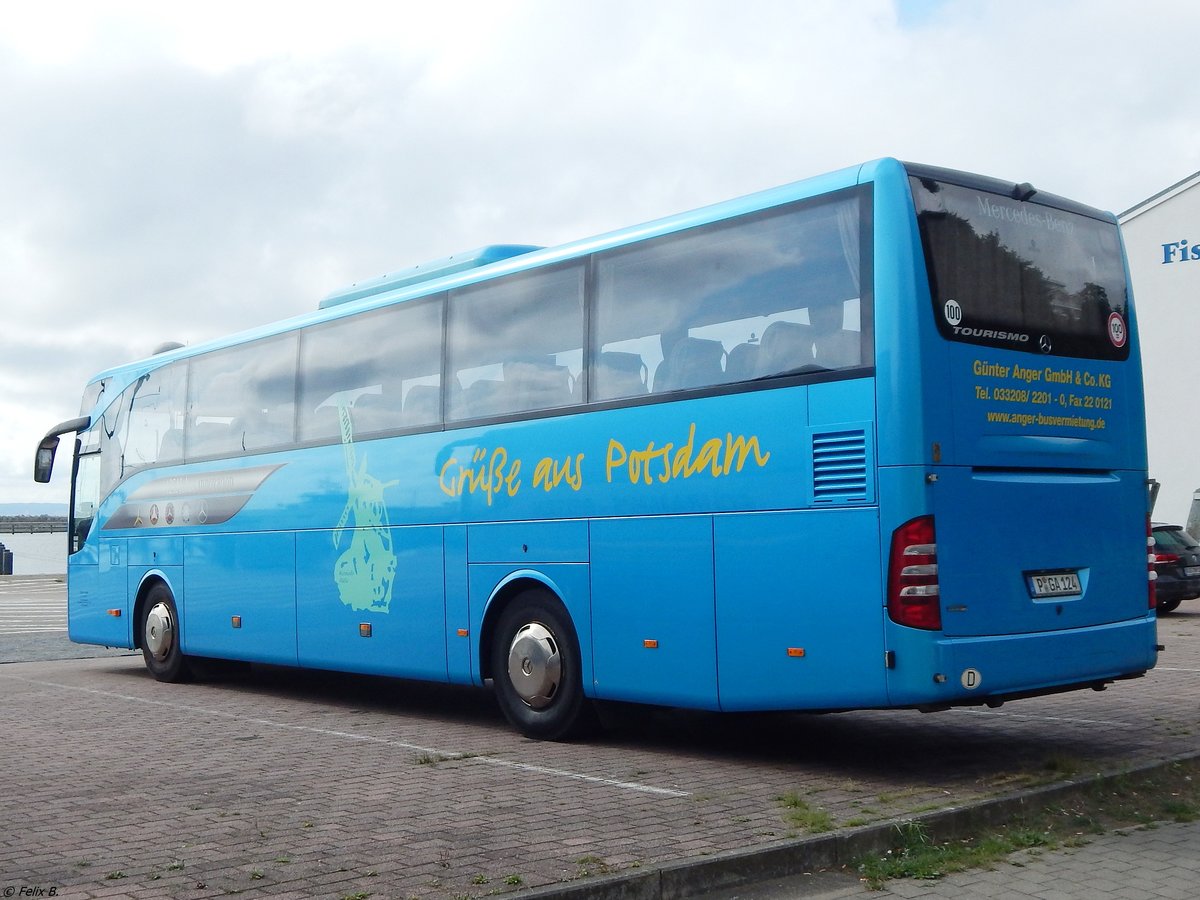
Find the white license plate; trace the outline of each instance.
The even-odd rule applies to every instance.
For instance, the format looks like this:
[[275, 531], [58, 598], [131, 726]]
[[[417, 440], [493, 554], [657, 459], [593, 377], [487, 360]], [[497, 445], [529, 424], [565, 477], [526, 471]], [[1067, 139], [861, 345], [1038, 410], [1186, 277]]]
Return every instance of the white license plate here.
[[1062, 572], [1049, 574], [1030, 575], [1030, 588], [1032, 597], [1039, 598], [1060, 596], [1077, 595], [1082, 593], [1079, 577], [1076, 572]]
[[1183, 570], [1184, 576], [1189, 577], [1200, 576], [1200, 566], [1186, 566]]

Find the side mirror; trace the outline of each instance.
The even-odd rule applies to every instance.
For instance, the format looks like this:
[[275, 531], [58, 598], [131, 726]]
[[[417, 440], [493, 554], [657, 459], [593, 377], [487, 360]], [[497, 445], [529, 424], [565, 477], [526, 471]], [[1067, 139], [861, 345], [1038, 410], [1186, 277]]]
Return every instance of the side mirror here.
[[60, 441], [56, 435], [44, 439], [37, 449], [35, 458], [34, 473], [34, 481], [40, 483], [48, 483], [51, 478], [56, 450]]
[[59, 443], [59, 436], [66, 433], [83, 431], [89, 427], [91, 422], [90, 417], [82, 417], [61, 423], [47, 433], [38, 446], [35, 457], [34, 474], [34, 480], [39, 483], [48, 483], [51, 477], [56, 449]]

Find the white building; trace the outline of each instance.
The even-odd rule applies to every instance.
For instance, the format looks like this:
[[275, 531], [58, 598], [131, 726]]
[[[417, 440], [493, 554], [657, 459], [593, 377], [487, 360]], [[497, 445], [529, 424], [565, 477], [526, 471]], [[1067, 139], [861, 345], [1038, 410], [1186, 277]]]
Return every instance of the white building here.
[[1162, 484], [1154, 516], [1156, 520], [1185, 524], [1194, 492], [1200, 485], [1200, 367], [1195, 363], [1200, 350], [1200, 171], [1129, 209], [1119, 216], [1128, 255], [1140, 333], [1145, 377], [1150, 475]]

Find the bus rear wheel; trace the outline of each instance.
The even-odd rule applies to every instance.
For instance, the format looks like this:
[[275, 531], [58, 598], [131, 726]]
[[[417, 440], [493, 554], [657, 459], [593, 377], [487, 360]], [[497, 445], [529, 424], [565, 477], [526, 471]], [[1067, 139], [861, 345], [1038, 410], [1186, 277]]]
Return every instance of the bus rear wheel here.
[[187, 661], [180, 648], [179, 637], [180, 633], [177, 609], [170, 589], [160, 583], [151, 588], [144, 604], [141, 625], [141, 645], [146, 666], [156, 680], [164, 682], [178, 682], [186, 680], [190, 674]]
[[491, 661], [494, 687], [501, 710], [515, 728], [528, 737], [546, 740], [563, 740], [580, 735], [592, 723], [592, 709], [582, 691], [582, 668], [577, 637], [569, 616], [559, 600], [546, 590], [527, 590], [516, 597], [502, 613], [493, 635]]

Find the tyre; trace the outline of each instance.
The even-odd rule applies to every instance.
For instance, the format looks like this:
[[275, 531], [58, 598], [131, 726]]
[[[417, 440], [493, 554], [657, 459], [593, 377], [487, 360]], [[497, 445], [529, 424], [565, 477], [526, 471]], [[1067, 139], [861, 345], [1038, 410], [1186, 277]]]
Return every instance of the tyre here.
[[1183, 600], [1177, 599], [1176, 600], [1164, 601], [1159, 601], [1156, 605], [1156, 610], [1158, 615], [1166, 615], [1178, 608], [1182, 601]]
[[501, 710], [515, 728], [528, 737], [546, 740], [561, 740], [580, 735], [593, 721], [592, 708], [583, 693], [581, 660], [577, 637], [569, 616], [559, 600], [548, 591], [535, 589], [522, 592], [503, 610], [493, 635], [491, 661], [494, 688]]
[[145, 601], [140, 626], [140, 641], [146, 666], [157, 681], [178, 682], [186, 680], [190, 674], [187, 660], [181, 651], [179, 637], [180, 633], [178, 613], [171, 591], [165, 584], [159, 583], [151, 589]]

